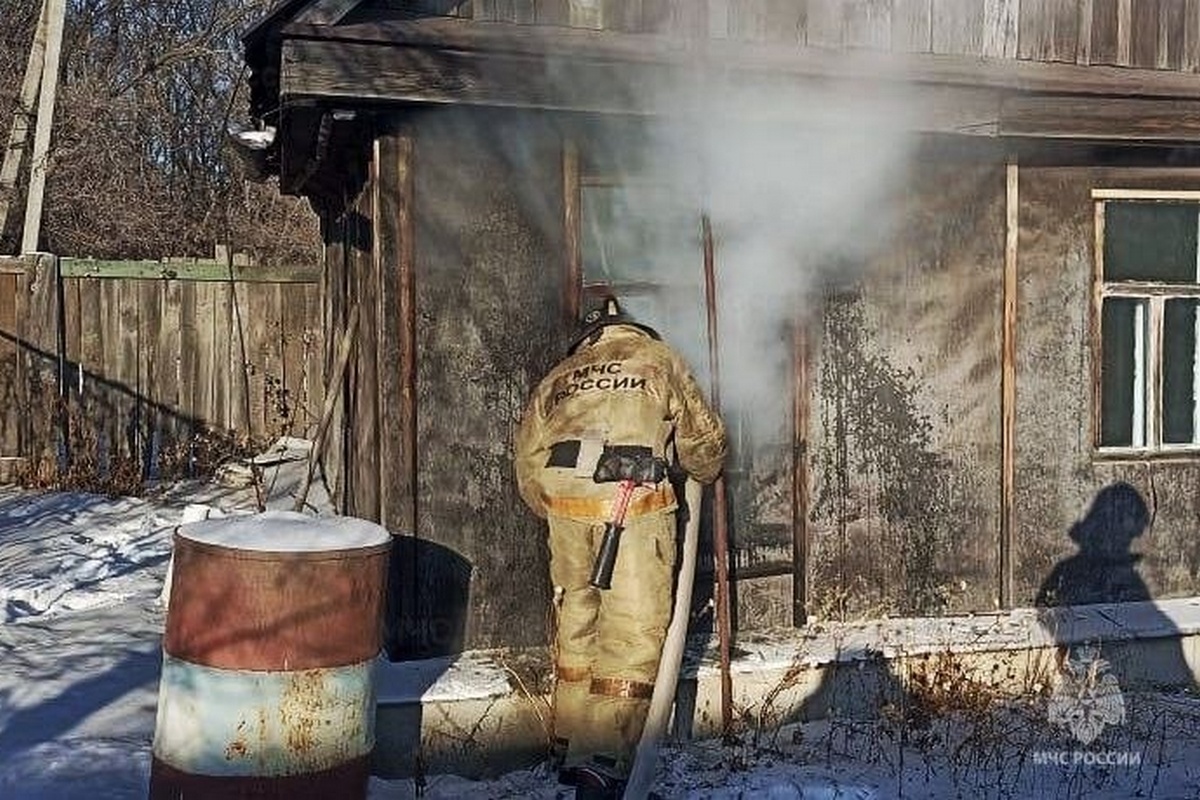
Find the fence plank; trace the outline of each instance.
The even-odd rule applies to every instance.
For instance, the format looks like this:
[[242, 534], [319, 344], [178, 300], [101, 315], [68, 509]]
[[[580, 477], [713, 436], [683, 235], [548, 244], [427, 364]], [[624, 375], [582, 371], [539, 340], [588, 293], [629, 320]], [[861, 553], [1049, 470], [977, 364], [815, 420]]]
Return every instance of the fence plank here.
[[252, 330], [255, 326], [248, 290], [231, 283], [226, 285], [229, 293], [229, 339], [230, 343], [228, 396], [229, 429], [254, 435], [254, 425], [251, 372], [254, 368], [254, 344]]
[[198, 409], [200, 404], [198, 385], [200, 381], [198, 372], [203, 351], [199, 329], [201, 325], [197, 286], [195, 282], [181, 282], [179, 286], [180, 294], [180, 318], [178, 351], [180, 384], [179, 391], [179, 406], [182, 413], [187, 419], [190, 437], [191, 424], [199, 417]]
[[249, 422], [247, 429], [258, 437], [271, 437], [277, 428], [273, 421], [272, 402], [268, 396], [268, 377], [277, 378], [278, 347], [272, 340], [272, 332], [278, 329], [279, 304], [275, 283], [251, 287], [239, 287], [239, 297], [245, 297], [242, 306], [249, 309], [248, 314], [241, 319], [247, 346], [249, 363], [244, 374], [247, 385]]
[[183, 324], [182, 284], [178, 281], [167, 281], [161, 284], [159, 316], [160, 324], [157, 334], [158, 365], [155, 374], [156, 382], [152, 395], [162, 407], [159, 416], [157, 451], [173, 461], [177, 459], [177, 447], [186, 430], [181, 424], [181, 396], [183, 383], [181, 371], [181, 343]]
[[214, 302], [213, 307], [212, 349], [212, 393], [211, 406], [208, 410], [208, 418], [216, 429], [225, 432], [232, 430], [229, 397], [231, 362], [234, 352], [232, 337], [234, 333], [232, 322], [232, 302], [228, 284], [218, 283], [213, 285]]
[[[98, 457], [101, 451], [107, 452], [112, 440], [107, 437], [106, 421], [111, 415], [105, 402], [104, 391], [97, 379], [104, 374], [104, 348], [103, 344], [104, 318], [104, 299], [100, 281], [93, 279], [80, 279], [72, 282], [77, 284], [79, 297], [80, 365], [83, 375], [76, 416], [77, 423], [84, 428], [76, 433], [76, 447], [84, 446], [92, 456]], [[87, 454], [74, 453], [76, 458]]]
[[[98, 278], [95, 274], [146, 275], [138, 270], [79, 269], [80, 259], [61, 281], [62, 325], [58, 320], [60, 285], [54, 256], [0, 259], [0, 402], [0, 456], [48, 458], [55, 455], [62, 418], [56, 414], [61, 366], [64, 390], [73, 401], [76, 430], [71, 431], [73, 447], [103, 470], [114, 465], [113, 458], [133, 459], [150, 475], [161, 475], [161, 466], [183, 467], [181, 444], [189, 438], [196, 420], [220, 430], [262, 436], [282, 432], [297, 403], [320, 403], [322, 381], [321, 292], [318, 284], [288, 278], [276, 281], [249, 280], [236, 282], [237, 317], [230, 283], [205, 278]], [[192, 262], [145, 262], [175, 270]], [[243, 373], [242, 336], [250, 378]]]
[[114, 282], [104, 281], [99, 284], [101, 297], [100, 312], [100, 340], [102, 346], [99, 353], [100, 357], [97, 367], [97, 375], [104, 376], [113, 383], [100, 389], [106, 413], [99, 421], [102, 426], [97, 431], [97, 437], [100, 443], [98, 457], [105, 459], [119, 456], [121, 447], [121, 407], [117, 390], [119, 335], [120, 330], [118, 284]]
[[215, 326], [217, 295], [221, 284], [192, 284], [196, 294], [196, 375], [193, 387], [193, 411], [197, 423], [220, 429], [214, 414], [215, 398], [214, 400]]
[[140, 450], [140, 431], [142, 410], [138, 344], [138, 336], [140, 301], [138, 284], [130, 282], [116, 282], [117, 322], [118, 320], [115, 376], [121, 387], [120, 412], [122, 455], [136, 460]]
[[57, 407], [57, 369], [58, 331], [56, 259], [51, 256], [38, 256], [29, 275], [27, 315], [22, 323], [25, 355], [27, 399], [33, 417], [29, 431], [31, 436], [26, 454], [37, 459], [53, 461], [56, 455]]
[[17, 326], [17, 297], [19, 278], [17, 274], [0, 274], [0, 401], [2, 410], [0, 414], [0, 456], [13, 457], [21, 455], [19, 428], [21, 416], [21, 397], [17, 363], [19, 358], [19, 352], [16, 343], [18, 337]]
[[[82, 352], [81, 307], [80, 287], [78, 281], [62, 281], [62, 322], [64, 354], [65, 361], [62, 372], [64, 384], [62, 395], [73, 403], [79, 398], [83, 386], [82, 365]], [[72, 457], [79, 431], [74, 430], [78, 422], [68, 414], [68, 406], [62, 409], [65, 429], [63, 432], [67, 437], [68, 456]]]
[[25, 353], [29, 314], [29, 298], [33, 269], [22, 271], [17, 277], [17, 288], [14, 302], [16, 326], [15, 333], [19, 348], [15, 361], [19, 404], [22, 411], [22, 418], [18, 427], [19, 447], [21, 455], [29, 456], [32, 446], [32, 434], [31, 423], [33, 416], [33, 410], [29, 393], [29, 368], [28, 357]]
[[305, 418], [306, 430], [316, 432], [316, 425], [322, 406], [325, 402], [325, 375], [322, 366], [325, 361], [325, 350], [333, 350], [325, 345], [325, 335], [320, 326], [320, 308], [322, 308], [322, 298], [319, 285], [309, 284], [304, 290], [307, 323], [304, 330], [304, 392], [306, 408], [312, 409]]
[[67, 369], [64, 377], [68, 382], [67, 393], [77, 393], [81, 384], [81, 376], [80, 372], [82, 331], [81, 326], [81, 299], [79, 281], [63, 281], [64, 324]]
[[144, 476], [154, 473], [157, 460], [156, 450], [159, 446], [159, 424], [156, 406], [159, 400], [156, 394], [160, 371], [159, 332], [162, 328], [160, 311], [162, 282], [141, 280], [136, 282], [139, 299], [139, 315], [137, 333], [137, 353], [136, 360], [139, 371], [137, 399], [138, 407], [138, 453]]
[[309, 287], [281, 287], [281, 305], [280, 346], [282, 354], [280, 367], [283, 393], [281, 406], [286, 433], [298, 436], [306, 436], [310, 399], [307, 392], [307, 326], [312, 307], [308, 304]]
[[311, 283], [320, 279], [320, 267], [316, 265], [283, 266], [229, 265], [224, 261], [211, 260], [123, 261], [63, 258], [61, 268], [63, 277], [93, 277], [115, 279], [176, 279], [185, 281], [228, 282], [231, 278], [240, 283]]

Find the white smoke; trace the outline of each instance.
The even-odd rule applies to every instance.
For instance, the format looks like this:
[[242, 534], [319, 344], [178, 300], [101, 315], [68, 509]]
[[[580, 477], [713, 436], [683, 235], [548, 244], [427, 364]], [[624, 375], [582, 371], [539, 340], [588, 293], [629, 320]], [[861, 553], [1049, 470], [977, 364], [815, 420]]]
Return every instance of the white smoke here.
[[640, 88], [651, 94], [660, 113], [646, 142], [649, 152], [638, 155], [642, 170], [674, 191], [677, 207], [662, 216], [677, 225], [691, 225], [689, 248], [681, 249], [678, 231], [665, 231], [656, 243], [662, 251], [651, 256], [660, 280], [680, 286], [681, 305], [695, 310], [656, 320], [671, 343], [685, 353], [698, 374], [709, 380], [704, 320], [703, 267], [699, 236], [701, 215], [709, 215], [714, 238], [721, 401], [727, 417], [738, 417], [756, 439], [786, 437], [793, 346], [792, 329], [798, 321], [819, 311], [820, 294], [830, 285], [850, 285], [872, 257], [885, 246], [895, 221], [893, 198], [910, 169], [915, 139], [902, 83], [814, 88], [811, 81], [756, 80], [745, 75], [713, 79], [699, 71], [685, 71], [683, 78], [663, 86]]

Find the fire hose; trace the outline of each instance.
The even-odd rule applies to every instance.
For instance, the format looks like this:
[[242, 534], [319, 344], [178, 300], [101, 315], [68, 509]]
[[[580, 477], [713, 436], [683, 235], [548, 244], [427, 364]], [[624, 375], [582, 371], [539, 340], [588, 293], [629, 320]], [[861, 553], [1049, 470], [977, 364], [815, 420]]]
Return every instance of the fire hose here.
[[686, 641], [698, 548], [702, 486], [690, 477], [686, 482], [685, 503], [687, 518], [676, 587], [673, 613], [664, 642], [647, 716], [635, 754], [623, 796], [628, 800], [641, 800], [647, 796], [653, 781], [659, 746], [666, 733], [675, 698], [676, 688]]

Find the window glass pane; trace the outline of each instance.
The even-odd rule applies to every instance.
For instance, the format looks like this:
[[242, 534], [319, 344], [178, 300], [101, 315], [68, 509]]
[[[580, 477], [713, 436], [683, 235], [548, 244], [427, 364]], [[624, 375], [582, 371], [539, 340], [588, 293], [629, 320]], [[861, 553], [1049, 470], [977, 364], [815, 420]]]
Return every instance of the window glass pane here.
[[1108, 202], [1105, 206], [1104, 280], [1130, 280], [1193, 283], [1197, 282], [1197, 218], [1200, 206], [1196, 203], [1134, 202]]
[[699, 239], [699, 214], [697, 209], [684, 207], [677, 194], [662, 186], [633, 185], [629, 186], [585, 186], [582, 190], [582, 245], [583, 275], [585, 283], [606, 283], [611, 284], [644, 282], [667, 283], [692, 282], [692, 276], [701, 270]]
[[1145, 446], [1145, 357], [1147, 306], [1145, 301], [1122, 298], [1110, 298], [1105, 300], [1102, 313], [1102, 353], [1101, 376], [1102, 389], [1101, 430], [1101, 446]]
[[1173, 299], [1165, 302], [1163, 329], [1163, 442], [1176, 444], [1197, 442], [1197, 391], [1200, 378], [1196, 355], [1198, 302], [1194, 299]]

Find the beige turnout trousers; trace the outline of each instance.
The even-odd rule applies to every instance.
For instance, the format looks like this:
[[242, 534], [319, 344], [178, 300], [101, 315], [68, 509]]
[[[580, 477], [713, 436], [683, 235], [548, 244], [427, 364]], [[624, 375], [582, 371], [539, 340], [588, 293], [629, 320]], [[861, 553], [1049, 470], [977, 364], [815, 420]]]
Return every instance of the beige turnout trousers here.
[[550, 573], [559, 598], [556, 641], [557, 676], [554, 699], [555, 737], [568, 740], [567, 764], [577, 763], [596, 753], [613, 756], [622, 772], [627, 771], [644, 723], [672, 606], [673, 570], [676, 557], [676, 528], [674, 511], [660, 511], [626, 520], [610, 589], [600, 590], [588, 585], [605, 524], [549, 516]]

